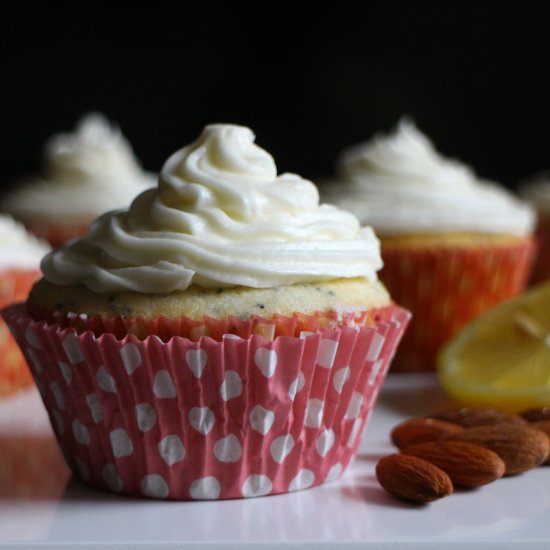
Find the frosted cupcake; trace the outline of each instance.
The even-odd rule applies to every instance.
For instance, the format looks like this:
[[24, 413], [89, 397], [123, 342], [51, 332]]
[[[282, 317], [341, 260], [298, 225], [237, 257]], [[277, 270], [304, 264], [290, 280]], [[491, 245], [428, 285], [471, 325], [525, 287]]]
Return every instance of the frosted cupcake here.
[[79, 122], [74, 132], [54, 135], [46, 143], [43, 154], [43, 172], [40, 176], [20, 181], [1, 202], [1, 208], [25, 224], [27, 228], [38, 236], [49, 241], [56, 248], [68, 239], [86, 234], [91, 221], [99, 215], [109, 210], [128, 206], [134, 197], [145, 189], [155, 184], [155, 176], [142, 170], [128, 142], [117, 127], [112, 126], [102, 115], [94, 113], [86, 116]]
[[537, 222], [536, 235], [538, 247], [537, 256], [531, 278], [531, 282], [535, 284], [546, 280], [550, 278], [550, 172], [545, 172], [521, 186], [520, 191], [521, 196], [530, 203], [537, 212]]
[[488, 308], [522, 290], [528, 276], [534, 252], [532, 235], [534, 216], [532, 209], [495, 183], [479, 179], [469, 167], [440, 155], [428, 139], [409, 120], [402, 120], [393, 135], [375, 137], [369, 142], [351, 148], [343, 152], [338, 163], [338, 182], [329, 188], [324, 198], [356, 214], [362, 223], [371, 225], [380, 237], [384, 264], [380, 277], [394, 298], [413, 312], [413, 320], [394, 363], [394, 370], [431, 370], [438, 350], [459, 328]]
[[158, 188], [143, 192], [126, 211], [110, 212], [95, 220], [87, 237], [70, 243], [46, 257], [42, 264], [44, 279], [35, 285], [27, 304], [15, 306], [4, 312], [27, 356], [39, 358], [42, 369], [34, 373], [55, 430], [72, 470], [87, 483], [115, 492], [169, 499], [208, 499], [252, 497], [307, 488], [339, 477], [356, 451], [362, 431], [409, 315], [393, 303], [376, 274], [381, 265], [378, 241], [370, 228], [361, 228], [355, 216], [329, 205], [319, 205], [316, 187], [296, 174], [278, 174], [272, 156], [254, 144], [254, 136], [248, 128], [229, 125], [208, 126], [196, 142], [171, 155], [161, 171]]
[[[44, 243], [39, 241], [33, 236], [27, 233], [23, 226], [17, 223], [8, 216], [0, 216], [0, 307], [4, 307], [14, 302], [25, 300], [32, 286], [40, 277], [39, 263], [42, 257], [49, 251], [49, 247]], [[0, 396], [4, 396], [27, 386], [32, 383], [32, 378], [25, 361], [5, 322], [0, 319], [0, 354], [2, 358], [0, 362]]]

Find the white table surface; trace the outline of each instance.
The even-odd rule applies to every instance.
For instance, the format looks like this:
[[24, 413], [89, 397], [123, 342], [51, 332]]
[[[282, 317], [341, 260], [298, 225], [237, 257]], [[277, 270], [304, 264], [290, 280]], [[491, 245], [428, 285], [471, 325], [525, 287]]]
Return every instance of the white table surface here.
[[374, 466], [379, 458], [394, 451], [387, 434], [393, 425], [408, 417], [419, 416], [451, 406], [440, 388], [434, 375], [391, 375], [387, 380], [368, 426], [357, 459], [340, 480], [327, 485], [291, 494], [244, 500], [193, 502], [167, 502], [133, 499], [106, 494], [86, 487], [72, 479], [56, 447], [46, 414], [36, 391], [30, 390], [0, 401], [0, 549], [41, 547], [89, 549], [172, 548], [222, 549], [245, 548], [433, 548], [550, 548], [550, 467], [542, 467], [519, 476], [503, 479], [477, 490], [461, 491], [429, 505], [412, 505], [393, 499], [380, 488], [374, 476]]

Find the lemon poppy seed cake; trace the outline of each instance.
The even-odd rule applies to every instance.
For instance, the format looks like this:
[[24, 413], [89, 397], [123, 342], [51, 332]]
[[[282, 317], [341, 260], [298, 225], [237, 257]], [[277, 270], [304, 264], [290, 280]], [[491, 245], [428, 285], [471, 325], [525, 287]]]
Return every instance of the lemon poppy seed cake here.
[[194, 285], [183, 291], [151, 295], [134, 292], [116, 292], [97, 294], [82, 286], [60, 287], [43, 279], [34, 286], [29, 298], [29, 303], [49, 311], [68, 312], [106, 317], [116, 315], [128, 318], [132, 317], [155, 318], [162, 315], [170, 320], [185, 316], [196, 321], [208, 317], [220, 320], [232, 315], [238, 319], [247, 319], [255, 315], [270, 318], [276, 314], [290, 316], [297, 311], [307, 314], [328, 311], [351, 312], [390, 305], [389, 294], [379, 281], [371, 282], [362, 277], [349, 279], [337, 279], [329, 282], [307, 283], [278, 287], [271, 289], [252, 289], [241, 286], [205, 288]]
[[142, 192], [127, 210], [112, 211], [96, 219], [85, 238], [68, 243], [42, 260], [43, 279], [35, 285], [26, 304], [4, 311], [30, 364], [41, 366], [33, 371], [70, 465], [81, 479], [107, 490], [156, 498], [201, 499], [253, 497], [302, 489], [335, 479], [342, 473], [359, 445], [359, 438], [410, 315], [395, 304], [376, 276], [381, 266], [379, 243], [371, 227], [361, 227], [355, 216], [332, 205], [320, 205], [316, 186], [295, 174], [278, 174], [272, 157], [254, 143], [254, 134], [246, 127], [219, 124], [208, 126], [195, 142], [170, 156], [160, 173], [158, 187]]

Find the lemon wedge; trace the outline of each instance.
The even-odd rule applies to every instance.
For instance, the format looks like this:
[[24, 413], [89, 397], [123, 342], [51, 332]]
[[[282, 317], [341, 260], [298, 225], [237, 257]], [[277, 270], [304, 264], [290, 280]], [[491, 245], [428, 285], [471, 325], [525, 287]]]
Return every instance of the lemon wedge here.
[[441, 383], [449, 395], [460, 404], [471, 407], [486, 406], [502, 409], [513, 413], [532, 407], [550, 405], [550, 281], [515, 298], [502, 303], [482, 315], [462, 330], [440, 353], [437, 360], [437, 370]]

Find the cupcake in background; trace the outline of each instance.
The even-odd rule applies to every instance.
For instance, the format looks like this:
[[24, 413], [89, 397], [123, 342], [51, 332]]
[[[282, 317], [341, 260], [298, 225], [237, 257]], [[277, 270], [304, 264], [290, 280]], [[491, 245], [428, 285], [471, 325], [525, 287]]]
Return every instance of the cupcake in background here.
[[535, 217], [532, 209], [495, 183], [479, 179], [471, 169], [460, 162], [443, 157], [410, 120], [402, 119], [393, 135], [376, 135], [371, 141], [357, 145], [343, 152], [338, 160], [337, 180], [324, 188], [323, 199], [355, 213], [362, 223], [371, 225], [380, 239], [384, 266], [379, 276], [396, 301], [413, 312], [413, 319], [393, 364], [392, 370], [410, 371], [433, 370], [438, 349], [462, 326], [493, 305], [518, 293], [523, 289], [531, 268], [534, 254], [533, 229]]
[[362, 228], [354, 215], [329, 205], [320, 205], [316, 186], [295, 174], [278, 174], [273, 158], [254, 143], [254, 134], [246, 127], [213, 124], [193, 143], [170, 156], [160, 173], [158, 187], [138, 195], [128, 210], [111, 211], [96, 220], [85, 238], [73, 241], [47, 256], [42, 263], [44, 278], [34, 286], [28, 301], [3, 311], [28, 359], [40, 362], [33, 373], [68, 463], [79, 478], [97, 487], [120, 493], [170, 499], [216, 499], [252, 497], [304, 489], [339, 477], [358, 448], [363, 428], [410, 315], [394, 303], [376, 276], [381, 264], [378, 240], [370, 228]]
[[[0, 307], [4, 307], [12, 303], [21, 301], [26, 299], [33, 284], [39, 279], [41, 274], [39, 267], [41, 259], [50, 249], [46, 243], [40, 241], [26, 231], [24, 227], [7, 216], [0, 216]], [[5, 322], [0, 319], [0, 397], [10, 394], [32, 383], [32, 377], [23, 357]]]
[[544, 172], [520, 186], [520, 194], [524, 199], [530, 203], [537, 212], [537, 222], [536, 235], [538, 248], [538, 252], [530, 281], [534, 284], [542, 282], [550, 279], [550, 172]]
[[91, 113], [81, 119], [73, 133], [63, 133], [54, 135], [46, 142], [43, 153], [43, 169], [41, 175], [19, 181], [0, 203], [2, 209], [23, 223], [30, 231], [49, 242], [54, 247], [58, 247], [68, 239], [86, 234], [90, 223], [94, 218], [108, 210], [127, 207], [136, 195], [155, 184], [155, 175], [143, 171], [133, 152], [129, 143], [117, 127], [112, 125], [102, 114]]

